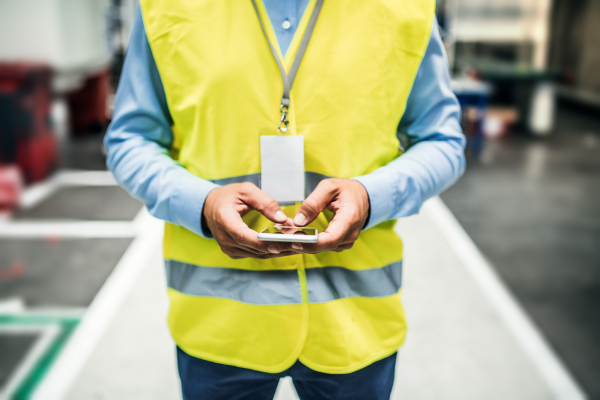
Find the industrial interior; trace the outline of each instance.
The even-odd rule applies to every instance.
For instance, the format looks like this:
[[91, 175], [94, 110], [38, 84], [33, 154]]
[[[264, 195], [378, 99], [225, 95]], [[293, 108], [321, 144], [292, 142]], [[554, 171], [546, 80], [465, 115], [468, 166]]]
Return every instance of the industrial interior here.
[[[444, 193], [425, 202], [418, 215], [400, 219], [395, 228], [405, 242], [403, 294], [409, 328], [406, 344], [400, 349], [392, 399], [600, 399], [600, 125], [600, 1], [587, 0], [437, 0], [436, 13], [452, 76], [452, 90], [462, 105], [462, 129], [467, 138], [465, 175]], [[181, 399], [173, 342], [166, 325], [168, 302], [161, 248], [163, 223], [150, 215], [142, 203], [119, 186], [107, 167], [103, 138], [109, 124], [138, 1], [134, 0], [0, 0], [0, 399]], [[290, 380], [281, 379], [275, 399], [298, 399]]]

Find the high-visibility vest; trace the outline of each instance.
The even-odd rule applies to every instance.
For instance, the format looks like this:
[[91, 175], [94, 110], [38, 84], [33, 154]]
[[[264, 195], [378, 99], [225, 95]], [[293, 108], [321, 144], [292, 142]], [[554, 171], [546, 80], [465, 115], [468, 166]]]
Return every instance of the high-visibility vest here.
[[[285, 370], [298, 360], [315, 371], [330, 373], [351, 373], [396, 352], [405, 339], [406, 323], [400, 297], [402, 266], [402, 241], [393, 231], [394, 221], [387, 221], [362, 232], [351, 250], [292, 256], [267, 260], [247, 259], [233, 260], [223, 253], [215, 240], [202, 238], [183, 227], [166, 223], [164, 249], [170, 304], [168, 323], [176, 344], [190, 355], [210, 361], [273, 373]], [[305, 135], [306, 194], [310, 193], [320, 181], [329, 177], [349, 178], [370, 173], [400, 156], [396, 130], [429, 39], [435, 7], [435, 0], [326, 0], [291, 91], [290, 132]], [[280, 118], [281, 76], [250, 0], [141, 0], [141, 6], [146, 32], [165, 90], [175, 136], [173, 156], [194, 175], [218, 183], [251, 182], [260, 185], [260, 134], [266, 129], [275, 129]], [[311, 0], [285, 57], [283, 62], [288, 70], [316, 1]], [[274, 224], [255, 211], [244, 216], [244, 221], [255, 231]], [[278, 43], [263, 4], [257, 1], [271, 43]], [[326, 210], [310, 225], [324, 231], [333, 215]], [[288, 216], [294, 217], [299, 204], [282, 208]]]

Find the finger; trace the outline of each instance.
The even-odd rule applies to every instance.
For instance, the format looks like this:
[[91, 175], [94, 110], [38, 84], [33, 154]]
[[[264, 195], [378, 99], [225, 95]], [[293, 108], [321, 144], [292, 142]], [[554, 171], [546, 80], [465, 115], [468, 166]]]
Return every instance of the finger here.
[[238, 247], [230, 246], [221, 246], [221, 250], [228, 256], [233, 259], [252, 258], [260, 258], [262, 255], [262, 253], [260, 254], [242, 249]]
[[241, 199], [252, 208], [260, 212], [271, 221], [278, 223], [282, 223], [286, 222], [288, 218], [280, 208], [276, 200], [262, 191], [257, 187], [250, 183], [243, 185], [241, 192], [240, 190]]
[[347, 244], [342, 244], [333, 251], [340, 252], [351, 249], [352, 248], [354, 243], [349, 243]]
[[343, 242], [345, 238], [348, 234], [352, 227], [352, 223], [350, 219], [345, 217], [344, 213], [338, 212], [334, 217], [324, 232], [322, 232], [323, 240], [319, 237], [319, 241], [321, 242], [322, 246], [329, 249], [333, 249], [339, 247]]
[[226, 248], [234, 248], [239, 249], [245, 252], [251, 253], [255, 256], [259, 256], [265, 254], [270, 254], [265, 252], [254, 249], [249, 247], [243, 246], [239, 244], [225, 233], [218, 242], [220, 246], [222, 251], [227, 254], [224, 250]]
[[321, 181], [314, 191], [304, 200], [294, 219], [294, 224], [297, 226], [305, 226], [317, 218], [317, 217], [337, 195], [337, 186], [331, 180], [327, 179], [322, 181]]
[[297, 255], [298, 253], [291, 251], [287, 251], [279, 253], [280, 254], [262, 253], [258, 254], [250, 251], [247, 251], [238, 247], [223, 246], [222, 251], [231, 258], [234, 259], [252, 258], [257, 259], [267, 259], [283, 257]]
[[343, 214], [338, 213], [334, 217], [324, 232], [319, 233], [317, 243], [303, 245], [306, 252], [315, 253], [334, 250], [339, 247], [346, 236], [352, 225], [347, 218], [344, 218]]
[[258, 257], [258, 258], [263, 259], [268, 259], [285, 257], [295, 255], [296, 255], [300, 254], [294, 251], [286, 251], [278, 254], [264, 254]]
[[252, 253], [261, 254], [267, 253], [267, 251], [262, 251], [262, 250], [240, 244], [224, 229], [219, 236], [215, 238], [219, 243], [219, 245], [224, 246], [235, 247], [239, 247], [240, 249], [248, 251]]
[[259, 243], [264, 244], [268, 250], [262, 254], [280, 254], [286, 252], [292, 251], [297, 252], [301, 251], [303, 249], [302, 245], [298, 243], [284, 242], [259, 241]]
[[[277, 255], [285, 252], [296, 251], [302, 247], [294, 243], [290, 243], [282, 242], [281, 243], [267, 242], [264, 243], [267, 247], [266, 251], [259, 250], [239, 244], [234, 238], [230, 236], [227, 232], [223, 232], [223, 234], [220, 238], [219, 243], [222, 248], [235, 248], [251, 253], [256, 257], [253, 258], [261, 258], [257, 256], [272, 254]], [[274, 244], [276, 247], [276, 251], [272, 249]], [[259, 243], [262, 243], [260, 240]]]
[[[279, 252], [290, 251], [303, 251], [303, 245], [298, 242], [280, 242], [264, 241], [258, 240], [259, 245], [263, 245], [267, 247], [267, 252], [278, 254], [274, 251], [268, 249], [272, 246], [275, 246]], [[228, 237], [229, 242], [225, 243], [227, 244], [242, 247], [246, 249], [251, 249], [251, 247], [247, 247], [240, 244], [230, 237]], [[293, 232], [298, 230], [298, 228], [285, 228], [281, 230], [285, 234], [293, 234]], [[261, 249], [255, 251], [263, 252]]]
[[303, 250], [303, 246], [301, 243], [281, 242], [280, 241], [281, 250], [282, 252], [295, 251], [299, 252]]
[[241, 246], [256, 250], [257, 251], [263, 253], [269, 253], [278, 254], [282, 251], [278, 242], [271, 242], [259, 241], [257, 232], [249, 228], [244, 222], [239, 214], [234, 209], [224, 211], [221, 217], [221, 221], [222, 230], [235, 242], [237, 247]]
[[345, 237], [342, 239], [341, 244], [347, 244], [354, 243], [358, 238], [360, 233], [360, 229], [355, 226], [352, 227], [347, 233]]
[[293, 219], [288, 217], [285, 223], [282, 224], [285, 226], [289, 226], [293, 227], [295, 226], [294, 221]]
[[[303, 245], [300, 243], [291, 243], [290, 245], [293, 250], [302, 251], [303, 249]], [[295, 227], [294, 220], [288, 217], [288, 220], [286, 221], [284, 225], [287, 226], [291, 227]]]
[[219, 243], [221, 246], [232, 247], [238, 248], [245, 251], [258, 255], [264, 254], [268, 254], [268, 253], [245, 246], [239, 244], [230, 236], [225, 231], [222, 236], [220, 238]]

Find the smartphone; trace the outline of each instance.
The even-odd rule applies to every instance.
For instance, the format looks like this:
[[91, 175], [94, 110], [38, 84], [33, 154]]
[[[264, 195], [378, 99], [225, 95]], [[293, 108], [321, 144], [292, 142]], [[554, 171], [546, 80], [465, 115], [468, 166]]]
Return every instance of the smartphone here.
[[317, 229], [308, 227], [293, 227], [276, 225], [266, 228], [258, 234], [258, 240], [265, 241], [285, 242], [316, 243], [318, 240], [318, 233]]

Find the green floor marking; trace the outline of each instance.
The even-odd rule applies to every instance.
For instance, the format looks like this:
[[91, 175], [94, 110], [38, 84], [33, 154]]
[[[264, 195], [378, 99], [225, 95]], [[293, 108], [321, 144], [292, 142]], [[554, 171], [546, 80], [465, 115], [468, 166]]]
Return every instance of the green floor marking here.
[[0, 325], [40, 325], [51, 324], [60, 326], [61, 330], [57, 337], [49, 348], [17, 389], [13, 398], [15, 400], [26, 400], [30, 398], [38, 384], [40, 383], [66, 344], [73, 332], [80, 322], [81, 316], [64, 316], [32, 314], [22, 314], [0, 315]]

